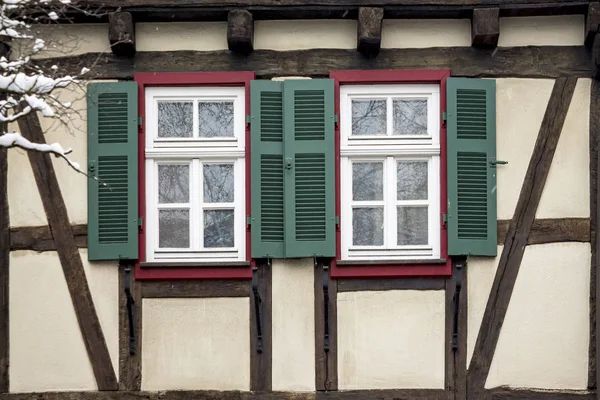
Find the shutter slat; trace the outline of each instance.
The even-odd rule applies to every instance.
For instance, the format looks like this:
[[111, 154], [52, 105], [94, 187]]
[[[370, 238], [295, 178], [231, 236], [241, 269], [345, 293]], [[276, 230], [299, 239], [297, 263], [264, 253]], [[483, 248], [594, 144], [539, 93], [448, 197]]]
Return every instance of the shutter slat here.
[[119, 82], [117, 83], [97, 83], [88, 85], [88, 169], [90, 174], [106, 184], [106, 187], [93, 179], [88, 179], [88, 260], [138, 259], [138, 203], [137, 182], [138, 178], [137, 109], [137, 84], [133, 82]]
[[485, 79], [447, 78], [448, 127], [447, 131], [448, 177], [448, 242], [449, 255], [465, 255], [496, 256], [497, 250], [496, 167], [490, 163], [496, 158], [495, 81]]

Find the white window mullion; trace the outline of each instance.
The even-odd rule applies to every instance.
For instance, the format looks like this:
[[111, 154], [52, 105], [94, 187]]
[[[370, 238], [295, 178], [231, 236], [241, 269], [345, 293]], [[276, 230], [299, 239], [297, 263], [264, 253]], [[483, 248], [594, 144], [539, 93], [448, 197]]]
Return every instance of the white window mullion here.
[[191, 161], [191, 169], [192, 173], [190, 175], [191, 182], [190, 186], [191, 204], [190, 218], [191, 222], [191, 248], [194, 250], [201, 250], [200, 227], [199, 220], [200, 222], [202, 217], [201, 212], [200, 205], [202, 193], [202, 178], [201, 163], [197, 158]]
[[394, 157], [387, 157], [385, 161], [385, 175], [386, 179], [385, 188], [385, 195], [384, 202], [385, 212], [384, 210], [386, 233], [385, 248], [388, 249], [395, 247], [397, 231], [396, 227], [394, 205], [395, 191], [396, 187], [395, 182], [395, 178], [396, 172], [394, 166]]

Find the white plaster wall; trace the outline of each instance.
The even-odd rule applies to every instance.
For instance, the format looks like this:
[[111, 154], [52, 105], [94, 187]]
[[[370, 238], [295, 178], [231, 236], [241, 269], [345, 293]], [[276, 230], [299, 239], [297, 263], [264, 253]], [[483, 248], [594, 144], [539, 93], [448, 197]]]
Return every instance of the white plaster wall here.
[[371, 291], [338, 293], [337, 301], [338, 325], [338, 377], [340, 390], [365, 389], [420, 388], [444, 388], [444, 291], [420, 291], [398, 290], [396, 291]]
[[496, 79], [496, 94], [497, 152], [497, 159], [507, 161], [508, 165], [501, 165], [497, 167], [497, 213], [499, 219], [512, 219], [527, 169], [555, 80], [541, 79]]
[[560, 16], [513, 17], [500, 18], [500, 33], [498, 45], [502, 47], [535, 45], [546, 46], [584, 45], [584, 29], [585, 23], [583, 15], [562, 15]]
[[142, 390], [250, 390], [250, 369], [249, 298], [219, 298], [143, 299], [142, 354]]
[[591, 79], [579, 79], [571, 102], [547, 179], [536, 215], [537, 218], [589, 217], [590, 213], [589, 170], [589, 119]]
[[284, 50], [299, 50], [319, 48], [356, 49], [357, 35], [357, 20], [276, 20], [264, 21], [255, 21], [254, 28], [254, 47], [257, 51], [261, 49]]
[[416, 48], [439, 47], [464, 46], [471, 46], [471, 23], [469, 19], [442, 19], [430, 20], [408, 19], [383, 19], [382, 28], [381, 48]]
[[273, 260], [272, 269], [272, 389], [278, 391], [315, 391], [315, 338], [314, 293], [314, 266], [312, 258], [298, 260]]
[[228, 50], [227, 37], [227, 22], [184, 22], [170, 23], [137, 23], [135, 27], [136, 31], [136, 47], [138, 51], [165, 51], [188, 50], [204, 51], [223, 50]]
[[[37, 253], [32, 251], [11, 251], [10, 266], [9, 320], [10, 338], [10, 392], [98, 390], [80, 331], [58, 256], [56, 252]], [[115, 263], [88, 263], [86, 250], [80, 252], [95, 306], [107, 344], [115, 373], [118, 377], [118, 271]]]

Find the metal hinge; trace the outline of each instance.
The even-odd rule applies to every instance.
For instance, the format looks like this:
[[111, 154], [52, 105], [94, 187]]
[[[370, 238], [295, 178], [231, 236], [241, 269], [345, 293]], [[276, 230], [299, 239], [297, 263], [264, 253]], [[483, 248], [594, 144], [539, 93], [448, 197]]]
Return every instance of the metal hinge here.
[[143, 124], [143, 117], [139, 116], [138, 119], [138, 126], [140, 126], [140, 128]]
[[251, 226], [252, 219], [251, 216], [247, 216], [246, 219], [246, 224], [249, 226]]
[[256, 336], [257, 344], [257, 352], [261, 354], [263, 350], [262, 331], [261, 315], [262, 307], [262, 301], [259, 292], [258, 283], [257, 268], [253, 266], [252, 271], [252, 279], [251, 283], [252, 287], [252, 291], [254, 298], [254, 304], [256, 321], [256, 325], [257, 337]]
[[339, 226], [340, 220], [339, 216], [335, 216], [335, 222], [336, 226]]
[[447, 121], [447, 112], [444, 111], [442, 114], [442, 119], [443, 121]]
[[[329, 266], [325, 264], [323, 266], [323, 281], [322, 283], [323, 287], [324, 309], [324, 351], [328, 353], [330, 348], [329, 333], [329, 279], [330, 281], [329, 272]], [[316, 262], [316, 256], [315, 258], [315, 264]]]
[[135, 320], [135, 302], [131, 293], [131, 268], [127, 266], [124, 270], [125, 274], [124, 285], [124, 290], [126, 297], [126, 304], [128, 317], [129, 333], [129, 351], [130, 355], [135, 355], [136, 351], [136, 345]]
[[252, 117], [251, 115], [247, 115], [246, 118], [246, 123], [249, 124], [251, 123]]
[[448, 219], [448, 214], [444, 213], [445, 214], [442, 214], [443, 227], [445, 228], [447, 227]]
[[138, 220], [138, 227], [141, 228], [143, 227], [143, 217], [139, 217]]
[[456, 351], [458, 347], [458, 321], [459, 315], [460, 297], [462, 288], [463, 272], [463, 268], [465, 261], [457, 261], [455, 265], [456, 266], [455, 277], [454, 309], [453, 317], [452, 336], [452, 347], [453, 351]]

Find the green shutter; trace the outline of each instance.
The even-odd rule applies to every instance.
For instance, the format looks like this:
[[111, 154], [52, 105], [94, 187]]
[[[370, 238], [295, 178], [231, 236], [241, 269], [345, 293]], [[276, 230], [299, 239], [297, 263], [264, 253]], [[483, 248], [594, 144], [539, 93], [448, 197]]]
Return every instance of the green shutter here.
[[89, 84], [87, 95], [88, 125], [88, 171], [91, 177], [97, 177], [103, 184], [94, 179], [88, 179], [88, 260], [138, 259], [138, 163], [137, 86], [135, 82]]
[[331, 257], [335, 256], [335, 192], [334, 169], [335, 156], [334, 149], [334, 82], [329, 79], [317, 79], [313, 80], [292, 80], [284, 82], [284, 112], [285, 134], [284, 142], [285, 152], [285, 255], [289, 258], [320, 256]]
[[283, 87], [281, 82], [265, 81], [256, 80], [251, 82], [251, 171], [252, 213], [251, 229], [252, 237], [252, 258], [259, 258], [269, 257], [274, 258], [284, 258], [284, 180], [283, 157]]
[[448, 191], [448, 245], [449, 255], [497, 256], [496, 163], [496, 128], [495, 81], [487, 79], [447, 78], [447, 133]]

